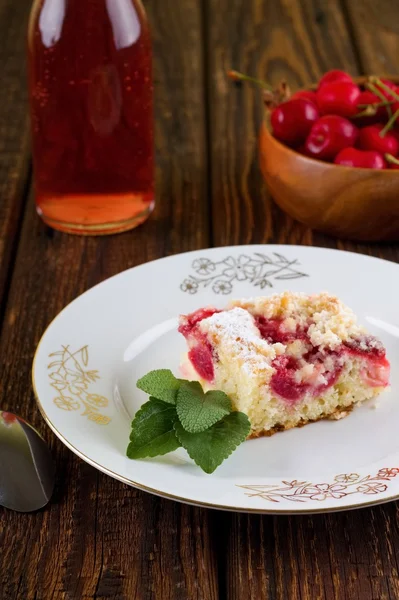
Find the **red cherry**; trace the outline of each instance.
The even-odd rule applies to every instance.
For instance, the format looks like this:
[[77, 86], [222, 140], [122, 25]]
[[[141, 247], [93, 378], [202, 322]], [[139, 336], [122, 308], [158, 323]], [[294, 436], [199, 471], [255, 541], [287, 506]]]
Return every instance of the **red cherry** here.
[[[393, 100], [393, 104], [391, 106], [392, 113], [395, 113], [399, 108], [399, 101], [395, 101], [393, 97], [390, 97], [389, 100]], [[399, 87], [394, 87], [396, 88], [392, 88], [399, 97]]]
[[357, 107], [360, 94], [360, 88], [353, 83], [346, 81], [336, 81], [338, 82], [327, 83], [317, 90], [317, 101], [321, 114], [335, 114], [344, 117], [351, 117], [358, 113], [358, 109]]
[[313, 102], [303, 98], [296, 98], [287, 101], [281, 104], [272, 110], [270, 118], [274, 136], [281, 141], [291, 145], [299, 145], [304, 141], [312, 125], [320, 117], [317, 109]]
[[380, 133], [385, 126], [382, 124], [375, 124], [361, 129], [359, 133], [358, 143], [358, 147], [363, 150], [374, 150], [383, 154], [388, 153], [396, 157], [399, 152], [399, 142], [397, 136], [389, 131], [381, 138]]
[[335, 164], [343, 166], [378, 169], [383, 169], [387, 167], [387, 164], [382, 154], [376, 151], [368, 151], [360, 150], [352, 147], [341, 150], [334, 160]]
[[[399, 101], [395, 101], [395, 99], [387, 90], [383, 89], [381, 89], [382, 94], [383, 94], [386, 99], [393, 102], [394, 103], [390, 105], [392, 113], [395, 113], [399, 108]], [[381, 79], [382, 83], [389, 88], [398, 95], [399, 95], [399, 89], [396, 84], [390, 81], [385, 79]]]
[[291, 99], [298, 98], [303, 98], [307, 99], [311, 101], [317, 106], [317, 101], [316, 94], [314, 91], [308, 90], [301, 90], [296, 92], [295, 92], [291, 98]]
[[[383, 106], [379, 106], [375, 115], [365, 116], [356, 119], [356, 125], [360, 127], [365, 126], [372, 125], [372, 124], [386, 121], [388, 117], [387, 108]], [[360, 92], [357, 104], [359, 113], [365, 110], [365, 104], [367, 106], [380, 103], [381, 99], [372, 92], [367, 90]]]
[[396, 88], [396, 84], [389, 80], [385, 79], [381, 79], [381, 82], [392, 89], [394, 89]]
[[347, 147], [353, 146], [356, 142], [358, 135], [358, 130], [356, 126], [348, 120], [337, 115], [327, 115], [322, 117], [313, 125], [305, 143], [305, 153], [309, 156], [323, 160], [333, 160], [340, 150]]
[[320, 89], [323, 85], [334, 82], [340, 81], [344, 81], [348, 82], [353, 83], [353, 81], [350, 75], [344, 71], [335, 69], [336, 70], [331, 70], [324, 74], [321, 78], [319, 82], [318, 89]]
[[382, 100], [376, 95], [372, 92], [368, 90], [362, 90], [360, 93], [358, 100], [358, 104], [364, 105], [368, 105], [378, 103]]
[[394, 170], [399, 170], [399, 162], [398, 158], [388, 153], [386, 153], [385, 156], [384, 156], [387, 161], [388, 165], [388, 168]]
[[[390, 81], [385, 79], [381, 79], [381, 82], [387, 87], [391, 89], [395, 92], [397, 92], [397, 85], [394, 83]], [[378, 86], [376, 86], [380, 89], [381, 93], [388, 99], [391, 100], [394, 98], [386, 90], [382, 89]]]

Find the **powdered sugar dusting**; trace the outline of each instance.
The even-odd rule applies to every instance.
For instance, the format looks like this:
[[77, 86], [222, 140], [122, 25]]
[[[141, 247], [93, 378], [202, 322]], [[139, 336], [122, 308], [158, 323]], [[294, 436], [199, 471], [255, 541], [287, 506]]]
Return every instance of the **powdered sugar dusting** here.
[[207, 335], [211, 342], [217, 346], [219, 352], [223, 352], [229, 354], [234, 359], [239, 361], [241, 367], [249, 372], [258, 372], [262, 369], [271, 369], [271, 362], [277, 355], [285, 351], [285, 346], [281, 344], [271, 344], [262, 338], [258, 328], [256, 327], [253, 316], [246, 310], [241, 308], [233, 308], [233, 309], [218, 313], [200, 322], [200, 330]]

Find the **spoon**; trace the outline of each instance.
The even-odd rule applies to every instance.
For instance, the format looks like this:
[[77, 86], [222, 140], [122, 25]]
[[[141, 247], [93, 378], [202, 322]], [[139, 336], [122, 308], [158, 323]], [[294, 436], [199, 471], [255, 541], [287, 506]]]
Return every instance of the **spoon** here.
[[55, 467], [49, 450], [42, 438], [35, 429], [21, 418], [11, 413], [0, 411], [0, 506], [20, 512], [33, 512], [45, 506], [49, 501], [53, 493], [55, 478]]

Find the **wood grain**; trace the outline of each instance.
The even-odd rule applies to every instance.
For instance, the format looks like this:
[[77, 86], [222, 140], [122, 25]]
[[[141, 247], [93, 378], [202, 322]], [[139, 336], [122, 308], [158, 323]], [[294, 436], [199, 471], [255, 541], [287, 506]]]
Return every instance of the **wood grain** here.
[[363, 0], [359, 2], [351, 0], [344, 0], [343, 4], [348, 18], [348, 23], [354, 37], [357, 49], [357, 54], [363, 74], [389, 74], [396, 75], [399, 71], [399, 25], [398, 18], [399, 4], [398, 0], [379, 0], [375, 2], [371, 0]]
[[231, 525], [224, 525], [230, 536], [225, 546], [231, 549], [225, 571], [227, 591], [226, 597], [232, 600], [245, 598], [289, 600], [386, 600], [399, 597], [399, 584], [397, 560], [398, 534], [397, 522], [398, 516], [397, 505], [391, 504], [386, 506], [339, 514], [296, 517], [273, 517], [235, 515], [231, 517]]
[[28, 120], [26, 111], [25, 70], [24, 66], [26, 29], [29, 0], [18, 2], [14, 0], [0, 0], [0, 23], [4, 24], [1, 30], [0, 57], [0, 176], [0, 319], [2, 314], [4, 289], [13, 262], [22, 211], [25, 197], [24, 193], [27, 183], [29, 164]]
[[[82, 292], [100, 281], [129, 267], [176, 252], [207, 246], [209, 242], [207, 163], [202, 81], [203, 77], [202, 16], [197, 1], [181, 0], [172, 12], [163, 0], [152, 0], [148, 4], [154, 40], [156, 96], [157, 188], [157, 208], [149, 222], [139, 229], [122, 235], [99, 239], [68, 236], [45, 228], [34, 213], [32, 197], [25, 215], [5, 313], [0, 348], [0, 405], [29, 419], [45, 437], [54, 453], [57, 469], [56, 495], [48, 508], [34, 515], [16, 515], [0, 509], [0, 600], [76, 600], [80, 599], [151, 600], [166, 598], [177, 600], [213, 600], [218, 598], [217, 565], [207, 511], [183, 506], [136, 491], [102, 475], [75, 457], [53, 436], [40, 417], [31, 391], [30, 370], [35, 348], [46, 326], [66, 304]], [[4, 16], [3, 29], [8, 25]]]
[[395, 16], [398, 1], [383, 0], [384, 12], [369, 0], [297, 0], [175, 0], [172, 6], [163, 0], [146, 1], [153, 31], [155, 63], [158, 206], [151, 220], [138, 230], [114, 237], [99, 239], [66, 236], [45, 228], [35, 215], [31, 196], [18, 236], [28, 165], [25, 102], [23, 37], [30, 1], [0, 0], [0, 72], [3, 76], [0, 91], [1, 162], [0, 167], [0, 287], [7, 291], [0, 350], [0, 406], [25, 416], [41, 431], [53, 450], [57, 467], [56, 491], [50, 507], [34, 515], [16, 515], [0, 508], [0, 600], [159, 600], [319, 600], [389, 600], [399, 597], [399, 518], [397, 504], [341, 514], [297, 517], [275, 517], [221, 513], [188, 507], [147, 495], [106, 477], [73, 456], [46, 428], [37, 410], [30, 387], [30, 369], [35, 348], [46, 325], [73, 298], [96, 283], [124, 269], [167, 254], [208, 246], [267, 241], [339, 247], [399, 261], [399, 246], [346, 243], [314, 233], [285, 216], [272, 202], [258, 168], [257, 137], [263, 111], [259, 95], [250, 88], [234, 88], [224, 74], [231, 67], [278, 82], [284, 76], [297, 87], [313, 81], [328, 68], [343, 67], [355, 72], [397, 71], [397, 27]]
[[[285, 216], [272, 204], [258, 167], [258, 134], [263, 115], [263, 108], [260, 93], [249, 86], [237, 88], [227, 80], [226, 72], [231, 68], [262, 78], [276, 86], [284, 77], [294, 89], [315, 81], [322, 72], [333, 67], [345, 67], [355, 74], [357, 70], [356, 58], [352, 49], [339, 2], [326, 2], [307, 0], [291, 0], [271, 2], [267, 0], [253, 0], [243, 3], [238, 0], [208, 0], [208, 31], [209, 65], [208, 82], [211, 125], [212, 187], [214, 235], [214, 245], [267, 242], [312, 243], [313, 237], [309, 231]], [[318, 236], [315, 243], [320, 243], [324, 238]]]

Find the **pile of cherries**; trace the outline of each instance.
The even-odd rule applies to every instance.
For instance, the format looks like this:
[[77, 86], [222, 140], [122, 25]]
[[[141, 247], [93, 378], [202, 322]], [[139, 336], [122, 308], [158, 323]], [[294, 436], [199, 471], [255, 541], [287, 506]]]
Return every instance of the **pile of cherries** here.
[[[315, 90], [298, 91], [287, 99], [287, 94], [280, 94], [280, 103], [275, 102], [276, 93], [264, 92], [269, 99], [266, 103], [270, 111], [270, 120], [273, 134], [278, 140], [302, 154], [312, 158], [345, 166], [380, 169], [399, 169], [399, 97], [399, 87], [387, 79], [370, 76], [362, 87], [357, 85], [348, 73], [340, 70], [331, 70], [321, 77]], [[236, 80], [248, 80], [259, 83], [264, 89], [269, 90], [268, 85], [232, 71], [229, 75]]]

